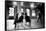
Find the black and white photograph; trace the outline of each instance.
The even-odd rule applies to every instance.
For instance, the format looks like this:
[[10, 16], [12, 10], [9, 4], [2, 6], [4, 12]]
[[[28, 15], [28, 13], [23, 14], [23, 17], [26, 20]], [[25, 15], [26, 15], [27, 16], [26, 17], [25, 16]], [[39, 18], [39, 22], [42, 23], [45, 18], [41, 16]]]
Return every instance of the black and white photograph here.
[[5, 1], [5, 29], [8, 31], [13, 31], [20, 30], [24, 30], [37, 29], [44, 29], [45, 27], [45, 3], [41, 2], [36, 2], [24, 1]]

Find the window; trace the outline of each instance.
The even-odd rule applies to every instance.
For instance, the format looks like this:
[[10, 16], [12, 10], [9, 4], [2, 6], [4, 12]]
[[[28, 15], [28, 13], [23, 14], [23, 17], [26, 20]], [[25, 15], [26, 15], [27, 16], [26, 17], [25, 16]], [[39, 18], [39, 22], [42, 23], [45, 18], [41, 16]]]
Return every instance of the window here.
[[35, 11], [36, 10], [32, 10], [32, 16], [36, 16]]
[[14, 8], [10, 7], [9, 8], [9, 16], [14, 16]]

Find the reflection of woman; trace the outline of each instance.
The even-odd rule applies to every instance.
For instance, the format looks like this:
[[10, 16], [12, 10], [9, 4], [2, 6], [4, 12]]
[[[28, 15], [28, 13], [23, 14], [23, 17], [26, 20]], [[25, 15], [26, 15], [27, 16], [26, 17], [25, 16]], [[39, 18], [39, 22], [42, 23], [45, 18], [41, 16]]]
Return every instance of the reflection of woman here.
[[18, 20], [18, 14], [16, 14], [16, 17], [14, 23], [16, 28], [16, 24]]
[[25, 19], [26, 21], [28, 26], [32, 26], [31, 25], [30, 15], [29, 17], [25, 12], [26, 17], [25, 15]]
[[16, 28], [16, 23], [19, 23], [23, 21], [23, 13], [19, 18], [18, 20], [18, 14], [16, 14], [15, 22], [14, 23]]
[[37, 23], [38, 22], [42, 22], [41, 19], [42, 15], [41, 17], [42, 13], [40, 11], [39, 15]]
[[24, 20], [25, 18], [26, 23], [23, 24], [24, 28], [29, 28], [29, 24], [31, 21], [30, 22], [30, 18], [31, 17], [27, 16], [27, 13], [23, 14], [25, 15], [24, 18], [25, 16]]
[[30, 22], [30, 17], [26, 15], [28, 14], [26, 12], [25, 15], [26, 22]]
[[21, 15], [18, 20], [18, 23], [23, 22], [23, 15]]

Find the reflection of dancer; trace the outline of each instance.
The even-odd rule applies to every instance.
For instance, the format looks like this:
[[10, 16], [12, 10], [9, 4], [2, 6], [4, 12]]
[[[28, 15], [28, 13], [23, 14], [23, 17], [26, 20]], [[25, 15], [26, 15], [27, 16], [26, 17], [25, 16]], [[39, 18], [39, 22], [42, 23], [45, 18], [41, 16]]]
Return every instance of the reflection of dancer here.
[[18, 23], [23, 22], [23, 14], [19, 17], [18, 22]]
[[[23, 12], [22, 15], [19, 17], [19, 19], [18, 19], [18, 14], [16, 15], [16, 18], [14, 23], [16, 28], [16, 23], [20, 23], [20, 22], [23, 22], [23, 19], [25, 19], [26, 22], [30, 22], [30, 17], [29, 16], [27, 16], [27, 13], [24, 14]], [[24, 16], [25, 15], [25, 16]], [[25, 17], [25, 18], [24, 18]]]
[[[37, 22], [40, 22], [42, 25], [42, 20], [43, 22], [42, 18], [44, 16], [40, 13], [39, 12], [39, 17]], [[42, 16], [41, 17], [41, 15], [42, 15]]]
[[18, 14], [16, 14], [16, 17], [14, 23], [16, 28], [16, 23], [18, 20]]
[[38, 20], [37, 22], [39, 22], [41, 17], [41, 13], [39, 11], [38, 15], [39, 13], [38, 17], [39, 15]]
[[26, 12], [25, 14], [25, 18], [26, 22], [31, 22], [30, 19], [29, 15], [28, 17]]
[[30, 19], [30, 18], [27, 14], [26, 12], [24, 15], [24, 19], [23, 24], [24, 28], [29, 28], [29, 23], [31, 22]]
[[16, 14], [15, 22], [14, 23], [16, 28], [16, 23], [19, 23], [23, 21], [23, 13], [19, 18], [18, 20], [18, 14]]

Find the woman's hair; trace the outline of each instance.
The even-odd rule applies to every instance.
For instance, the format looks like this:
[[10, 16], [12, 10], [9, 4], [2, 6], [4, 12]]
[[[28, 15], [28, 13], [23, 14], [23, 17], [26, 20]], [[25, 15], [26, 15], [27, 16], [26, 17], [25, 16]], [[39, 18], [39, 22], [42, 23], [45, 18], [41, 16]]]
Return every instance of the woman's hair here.
[[24, 14], [27, 15], [27, 13]]
[[24, 15], [24, 13], [21, 14]]

